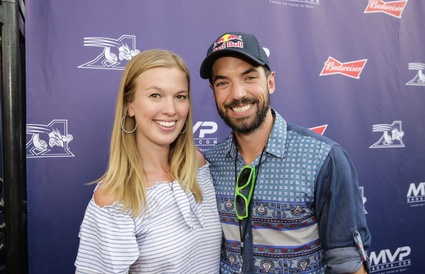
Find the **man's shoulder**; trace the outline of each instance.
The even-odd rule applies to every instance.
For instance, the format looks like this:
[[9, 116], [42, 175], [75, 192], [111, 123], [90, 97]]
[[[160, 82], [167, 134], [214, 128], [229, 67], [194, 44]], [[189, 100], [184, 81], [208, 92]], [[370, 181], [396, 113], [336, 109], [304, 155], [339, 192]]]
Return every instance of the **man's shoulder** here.
[[287, 132], [295, 138], [300, 139], [306, 138], [310, 138], [314, 139], [331, 147], [332, 147], [339, 144], [335, 142], [335, 141], [310, 129], [302, 126], [290, 123], [287, 123]]
[[328, 145], [332, 147], [338, 144], [327, 137], [323, 136], [308, 128], [286, 121], [277, 111], [273, 109], [273, 112], [276, 118], [275, 120], [275, 124], [272, 131], [272, 138], [277, 139], [283, 136], [284, 143], [296, 143], [302, 141], [308, 141], [306, 142], [314, 141], [314, 142]]

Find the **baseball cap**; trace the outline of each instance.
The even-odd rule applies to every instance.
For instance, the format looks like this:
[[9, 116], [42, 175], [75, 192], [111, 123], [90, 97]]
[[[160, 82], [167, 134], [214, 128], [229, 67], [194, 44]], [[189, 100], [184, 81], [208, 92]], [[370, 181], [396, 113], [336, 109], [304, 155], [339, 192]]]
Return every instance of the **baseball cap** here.
[[201, 65], [200, 70], [200, 74], [201, 78], [206, 79], [210, 78], [212, 71], [211, 71], [213, 63], [219, 58], [231, 54], [239, 54], [243, 56], [247, 59], [258, 65], [265, 66], [270, 70], [268, 57], [266, 53], [254, 35], [241, 32], [226, 32], [215, 40], [208, 49], [206, 56]]

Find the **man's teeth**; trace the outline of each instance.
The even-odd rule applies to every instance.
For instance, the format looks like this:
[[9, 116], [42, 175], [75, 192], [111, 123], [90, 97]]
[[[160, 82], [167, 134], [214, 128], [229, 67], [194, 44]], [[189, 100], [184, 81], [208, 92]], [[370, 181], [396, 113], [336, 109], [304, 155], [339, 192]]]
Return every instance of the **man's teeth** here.
[[250, 105], [246, 105], [242, 107], [235, 107], [234, 106], [233, 111], [238, 112], [240, 112], [238, 113], [246, 111], [252, 107], [252, 104], [248, 104]]
[[174, 126], [176, 122], [174, 121], [169, 122], [163, 121], [157, 121], [158, 124], [165, 127], [170, 127]]

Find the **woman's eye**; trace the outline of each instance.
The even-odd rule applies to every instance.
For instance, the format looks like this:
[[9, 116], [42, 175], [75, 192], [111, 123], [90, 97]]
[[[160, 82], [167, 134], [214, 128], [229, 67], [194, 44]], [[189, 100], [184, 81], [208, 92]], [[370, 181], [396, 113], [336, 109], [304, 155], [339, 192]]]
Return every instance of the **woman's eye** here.
[[183, 100], [187, 99], [187, 95], [177, 95], [177, 98], [181, 100]]
[[151, 94], [150, 97], [155, 98], [160, 98], [160, 95], [158, 94]]

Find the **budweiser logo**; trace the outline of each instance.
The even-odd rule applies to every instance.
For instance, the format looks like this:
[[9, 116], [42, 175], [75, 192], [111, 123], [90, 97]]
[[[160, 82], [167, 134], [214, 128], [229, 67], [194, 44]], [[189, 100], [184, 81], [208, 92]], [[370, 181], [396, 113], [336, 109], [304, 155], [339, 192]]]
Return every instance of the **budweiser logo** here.
[[381, 12], [401, 19], [401, 15], [408, 1], [409, 0], [399, 1], [385, 2], [381, 0], [371, 0], [365, 10], [364, 13], [374, 13]]
[[335, 74], [340, 74], [357, 79], [359, 79], [362, 71], [367, 61], [367, 59], [359, 60], [350, 62], [342, 63], [331, 57], [328, 57], [327, 61], [324, 64], [324, 66], [320, 74], [320, 76], [330, 75]]

